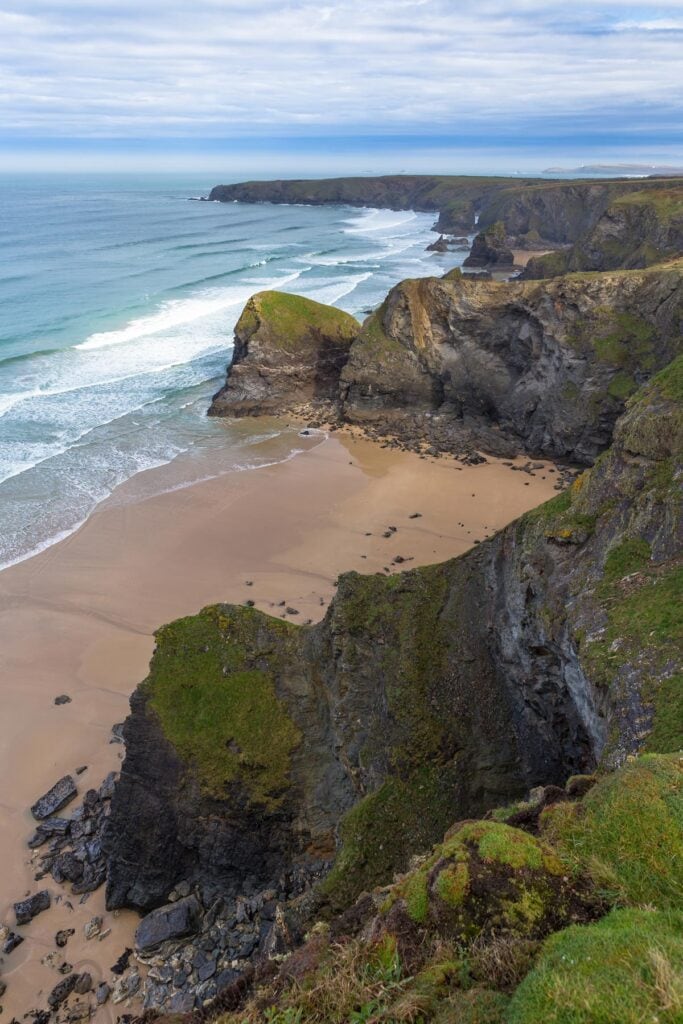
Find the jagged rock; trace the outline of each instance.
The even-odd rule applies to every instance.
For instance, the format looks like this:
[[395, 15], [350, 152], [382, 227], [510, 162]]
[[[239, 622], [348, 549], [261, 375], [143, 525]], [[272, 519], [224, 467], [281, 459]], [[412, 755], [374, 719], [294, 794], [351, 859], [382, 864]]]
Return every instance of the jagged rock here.
[[683, 272], [674, 267], [540, 282], [474, 283], [458, 271], [438, 278], [402, 282], [392, 290], [384, 303], [364, 324], [341, 375], [342, 413], [348, 421], [398, 437], [421, 436], [442, 448], [471, 446], [508, 457], [522, 451], [589, 464], [607, 444], [629, 393], [674, 358], [680, 347], [680, 320], [683, 313]]
[[68, 929], [63, 929], [58, 931], [55, 936], [55, 943], [58, 948], [64, 948], [67, 944], [69, 938], [75, 934], [75, 929], [70, 928]]
[[448, 240], [441, 234], [437, 240], [426, 247], [426, 251], [430, 251], [444, 253], [448, 251], [449, 247]]
[[483, 268], [494, 267], [511, 267], [514, 262], [514, 256], [508, 244], [504, 224], [498, 221], [477, 234], [473, 242], [470, 254], [465, 260], [463, 266], [468, 267], [479, 267]]
[[77, 794], [77, 788], [71, 775], [66, 775], [61, 779], [30, 808], [34, 819], [41, 820], [50, 816], [74, 799]]
[[339, 373], [347, 358], [349, 348], [360, 329], [358, 322], [347, 313], [299, 296], [271, 291], [255, 294], [248, 302], [235, 328], [234, 350], [226, 384], [213, 398], [209, 414], [217, 416], [238, 416], [280, 413], [303, 402], [317, 403], [337, 400]]
[[48, 1006], [53, 1009], [57, 1009], [69, 996], [74, 990], [80, 976], [76, 973], [71, 973], [64, 978], [54, 986], [47, 998]]
[[7, 990], [7, 986], [5, 982], [3, 982], [0, 978], [0, 999], [4, 995]]
[[49, 909], [51, 902], [51, 898], [48, 890], [42, 890], [27, 898], [14, 904], [14, 909], [17, 924], [21, 925], [29, 923], [34, 917], [45, 910]]
[[683, 188], [680, 180], [667, 188], [647, 188], [627, 195], [615, 196], [601, 215], [570, 249], [533, 258], [528, 263], [522, 275], [526, 279], [552, 277], [571, 271], [602, 271], [624, 268], [629, 269], [646, 267], [678, 255], [683, 251], [683, 216], [682, 212]]
[[131, 948], [127, 948], [117, 960], [111, 968], [111, 973], [121, 976], [128, 967], [129, 961], [133, 951]]
[[77, 882], [83, 877], [84, 869], [83, 863], [71, 852], [65, 852], [57, 856], [52, 863], [51, 874], [55, 881], [61, 884], [66, 881]]
[[171, 938], [183, 937], [193, 933], [197, 930], [201, 908], [199, 902], [193, 894], [171, 904], [158, 908], [144, 917], [137, 929], [135, 938], [137, 950], [147, 950]]
[[77, 979], [73, 989], [75, 993], [83, 995], [91, 991], [93, 986], [92, 977], [89, 972], [83, 972], [77, 976]]
[[24, 941], [24, 937], [12, 931], [9, 931], [2, 944], [2, 952], [4, 955], [8, 955]]
[[65, 694], [57, 696], [54, 700], [54, 704], [58, 706], [61, 705], [67, 704], [71, 702], [72, 698]]
[[86, 940], [90, 940], [100, 935], [103, 921], [100, 916], [94, 916], [84, 927], [84, 933]]

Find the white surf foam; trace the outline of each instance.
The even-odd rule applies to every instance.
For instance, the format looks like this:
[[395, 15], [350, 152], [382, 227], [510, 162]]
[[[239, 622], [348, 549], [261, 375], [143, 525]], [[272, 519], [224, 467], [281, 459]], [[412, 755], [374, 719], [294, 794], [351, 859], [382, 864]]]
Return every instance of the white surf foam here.
[[[227, 288], [217, 289], [215, 293], [169, 301], [153, 314], [133, 320], [122, 329], [95, 333], [74, 347], [79, 350], [90, 350], [122, 344], [183, 326], [231, 307], [244, 304], [250, 296], [250, 289], [238, 286]], [[294, 281], [301, 275], [302, 271], [296, 271], [283, 277], [272, 279], [271, 287], [280, 288]]]
[[347, 219], [343, 222], [353, 226], [342, 229], [347, 234], [365, 234], [407, 226], [419, 217], [414, 211], [394, 211], [379, 209], [369, 209], [359, 216]]

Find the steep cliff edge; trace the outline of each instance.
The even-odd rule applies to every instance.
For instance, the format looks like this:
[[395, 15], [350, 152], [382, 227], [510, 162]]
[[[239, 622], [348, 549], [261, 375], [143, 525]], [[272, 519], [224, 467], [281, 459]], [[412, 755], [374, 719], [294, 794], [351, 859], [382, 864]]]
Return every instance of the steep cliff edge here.
[[501, 220], [508, 235], [516, 237], [523, 247], [527, 239], [537, 244], [541, 241], [559, 244], [573, 243], [596, 224], [611, 202], [619, 196], [638, 191], [670, 188], [678, 179], [633, 179], [555, 181], [546, 179], [462, 176], [393, 175], [389, 176], [301, 180], [254, 181], [214, 186], [208, 197], [211, 201], [238, 202], [304, 203], [310, 205], [346, 205], [439, 213], [435, 229], [443, 233], [471, 231], [478, 222], [485, 228]]
[[672, 181], [670, 186], [633, 192], [614, 198], [596, 221], [587, 228], [569, 250], [530, 259], [522, 276], [527, 279], [556, 276], [567, 271], [602, 271], [620, 268], [642, 268], [679, 256], [683, 249], [683, 183]]
[[351, 344], [361, 329], [358, 321], [345, 312], [296, 295], [272, 291], [256, 293], [249, 299], [235, 328], [233, 356], [225, 385], [214, 397], [208, 414], [214, 416], [261, 415], [286, 411], [295, 405], [305, 402], [311, 405], [337, 400], [339, 375], [347, 359]]
[[109, 863], [108, 904], [146, 909], [159, 904], [180, 880], [195, 883], [205, 898], [270, 887], [285, 900], [328, 872], [316, 899], [343, 909], [361, 892], [405, 868], [411, 855], [437, 840], [451, 822], [515, 798], [536, 784], [560, 783], [573, 772], [619, 763], [633, 750], [677, 750], [683, 742], [680, 660], [680, 497], [677, 462], [683, 442], [681, 359], [635, 395], [617, 426], [612, 447], [570, 489], [459, 559], [391, 577], [345, 575], [326, 617], [317, 627], [295, 627], [247, 608], [219, 606], [161, 629], [149, 677], [134, 696], [125, 729], [127, 749], [106, 838]]
[[680, 351], [683, 304], [683, 275], [678, 264], [666, 268], [596, 275], [571, 275], [550, 281], [505, 283], [469, 280], [456, 271], [443, 277], [403, 281], [392, 290], [382, 306], [366, 320], [341, 375], [342, 412], [348, 421], [411, 440], [421, 438], [456, 452], [473, 445], [504, 456], [522, 451], [589, 464], [608, 443], [627, 396]]

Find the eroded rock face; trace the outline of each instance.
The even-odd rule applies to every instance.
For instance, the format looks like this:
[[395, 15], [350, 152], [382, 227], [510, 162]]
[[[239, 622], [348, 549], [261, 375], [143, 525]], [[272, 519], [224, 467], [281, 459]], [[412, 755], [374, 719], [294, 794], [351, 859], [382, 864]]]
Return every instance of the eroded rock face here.
[[683, 294], [683, 276], [677, 267], [630, 273], [561, 278], [542, 282], [472, 282], [456, 271], [442, 277], [405, 281], [395, 287], [379, 310], [366, 320], [341, 375], [342, 412], [346, 420], [405, 438], [422, 438], [453, 451], [471, 444], [507, 457], [520, 451], [587, 464], [607, 445], [626, 397], [679, 352]]
[[511, 267], [514, 262], [514, 256], [508, 244], [505, 228], [502, 222], [498, 221], [485, 230], [478, 233], [473, 242], [470, 254], [464, 261], [464, 267], [482, 268], [487, 269], [493, 267]]
[[679, 255], [683, 252], [683, 186], [673, 184], [670, 188], [651, 189], [620, 196], [613, 200], [595, 223], [590, 226], [569, 250], [530, 259], [522, 276], [527, 279], [557, 276], [568, 271], [602, 271], [623, 268], [642, 268]]
[[208, 414], [215, 416], [235, 416], [277, 414], [304, 403], [314, 405], [337, 400], [339, 374], [347, 358], [350, 346], [360, 330], [358, 322], [345, 312], [299, 296], [270, 291], [259, 293], [249, 300], [236, 326], [233, 357], [226, 384], [214, 397]]
[[[204, 895], [258, 891], [271, 883], [282, 899], [300, 893], [335, 861], [318, 894], [334, 908], [347, 907], [357, 895], [404, 869], [410, 856], [440, 838], [450, 823], [512, 800], [538, 784], [563, 783], [567, 776], [619, 761], [648, 742], [681, 744], [666, 721], [666, 688], [678, 655], [654, 626], [659, 603], [666, 608], [679, 545], [679, 504], [674, 461], [682, 443], [679, 363], [642, 390], [619, 423], [612, 450], [567, 491], [459, 559], [390, 577], [345, 575], [323, 623], [300, 628], [245, 607], [217, 606], [162, 629], [149, 677], [135, 695], [125, 729], [128, 750], [114, 798], [107, 839], [110, 906], [159, 906], [177, 882], [186, 879]], [[194, 714], [197, 707], [211, 707], [210, 717]]]

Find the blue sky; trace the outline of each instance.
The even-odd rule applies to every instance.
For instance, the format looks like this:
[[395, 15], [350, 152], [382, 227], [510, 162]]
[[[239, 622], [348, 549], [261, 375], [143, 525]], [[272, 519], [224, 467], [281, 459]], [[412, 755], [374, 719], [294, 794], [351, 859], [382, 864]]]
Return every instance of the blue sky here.
[[0, 168], [187, 169], [197, 167], [280, 172], [454, 169], [537, 170], [550, 163], [637, 160], [683, 164], [683, 2], [650, 3], [609, 0], [546, 2], [528, 0], [291, 0], [287, 3], [270, 0], [118, 0], [3, 0], [0, 16]]

